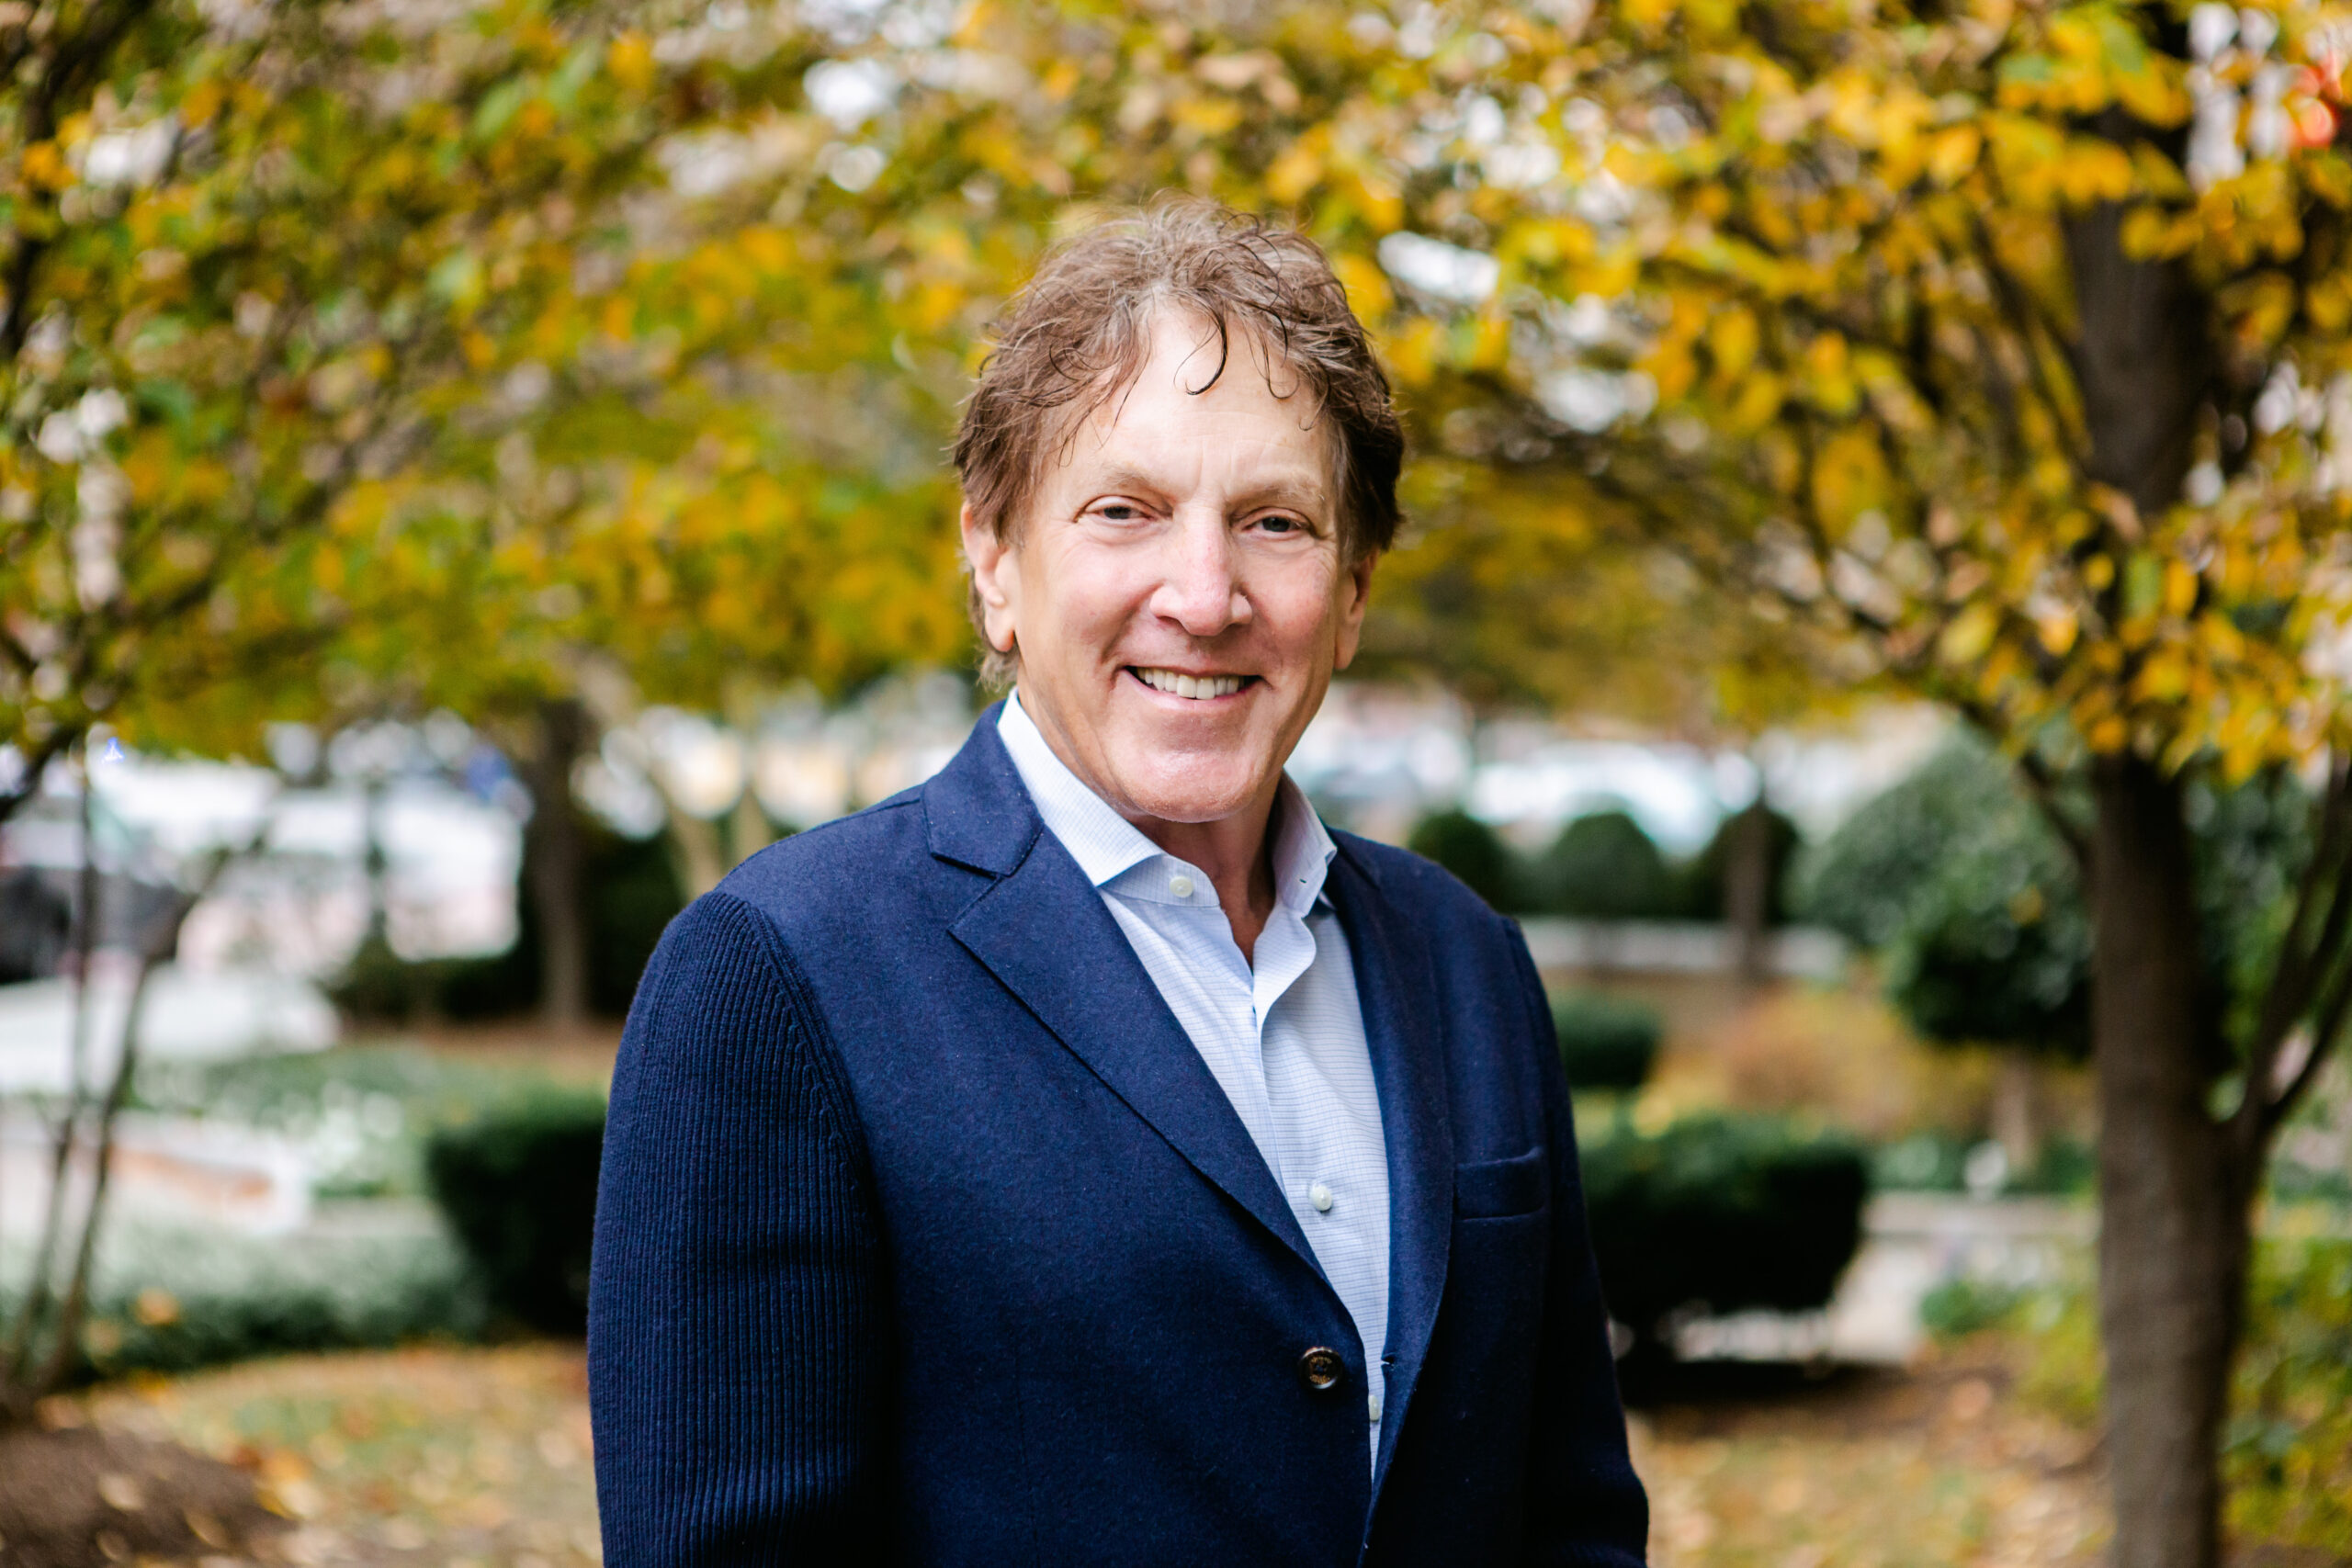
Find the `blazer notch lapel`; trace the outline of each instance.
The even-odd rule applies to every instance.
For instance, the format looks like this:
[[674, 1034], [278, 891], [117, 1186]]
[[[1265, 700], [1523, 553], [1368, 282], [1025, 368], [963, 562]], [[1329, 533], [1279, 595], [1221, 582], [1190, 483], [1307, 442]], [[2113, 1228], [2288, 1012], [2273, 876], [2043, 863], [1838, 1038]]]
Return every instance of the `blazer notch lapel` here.
[[1356, 857], [1343, 852], [1335, 903], [1349, 938], [1381, 1112], [1388, 1162], [1391, 1212], [1388, 1408], [1395, 1417], [1384, 1423], [1378, 1470], [1385, 1472], [1429, 1346], [1446, 1280], [1453, 1210], [1453, 1156], [1443, 1021], [1432, 1004], [1437, 981], [1426, 945], [1383, 896]]
[[[934, 818], [933, 852], [970, 865], [1010, 860], [995, 883], [950, 924], [950, 933], [1117, 1097], [1197, 1170], [1320, 1275], [1320, 1268], [1256, 1145], [1091, 885], [1059, 841], [1046, 832], [988, 717], [985, 742], [1003, 770], [972, 768], [949, 786], [951, 810]], [[1008, 819], [1018, 826], [1019, 855], [1011, 856], [1012, 840], [981, 826]], [[958, 767], [983, 741], [977, 735], [950, 768]], [[940, 821], [956, 852], [941, 849]]]

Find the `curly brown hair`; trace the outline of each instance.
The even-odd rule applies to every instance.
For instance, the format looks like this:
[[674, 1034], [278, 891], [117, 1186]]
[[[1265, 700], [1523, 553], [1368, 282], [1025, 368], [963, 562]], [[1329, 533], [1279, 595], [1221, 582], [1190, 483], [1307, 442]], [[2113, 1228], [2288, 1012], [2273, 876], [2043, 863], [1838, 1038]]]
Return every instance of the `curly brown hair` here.
[[[1389, 384], [1321, 248], [1305, 236], [1204, 200], [1179, 197], [1116, 216], [1053, 249], [997, 324], [994, 344], [963, 411], [953, 457], [974, 519], [1000, 539], [1015, 528], [1050, 452], [1063, 448], [1087, 417], [1141, 372], [1157, 312], [1171, 309], [1199, 319], [1216, 339], [1217, 368], [1194, 392], [1204, 392], [1226, 371], [1238, 331], [1264, 347], [1270, 389], [1276, 362], [1297, 378], [1279, 397], [1307, 391], [1333, 440], [1343, 551], [1351, 561], [1389, 547], [1401, 520], [1395, 493], [1405, 446]], [[988, 645], [976, 588], [968, 604], [983, 646], [982, 681], [995, 687], [1012, 682], [1018, 652]]]

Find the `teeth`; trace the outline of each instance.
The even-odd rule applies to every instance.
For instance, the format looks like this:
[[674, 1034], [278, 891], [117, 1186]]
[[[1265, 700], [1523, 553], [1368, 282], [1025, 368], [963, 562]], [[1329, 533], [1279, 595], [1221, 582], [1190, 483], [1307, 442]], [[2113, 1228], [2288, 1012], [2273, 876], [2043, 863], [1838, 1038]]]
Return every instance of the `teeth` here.
[[1219, 697], [1238, 692], [1245, 678], [1237, 675], [1193, 676], [1172, 671], [1137, 667], [1135, 673], [1154, 689], [1187, 699], [1203, 700]]

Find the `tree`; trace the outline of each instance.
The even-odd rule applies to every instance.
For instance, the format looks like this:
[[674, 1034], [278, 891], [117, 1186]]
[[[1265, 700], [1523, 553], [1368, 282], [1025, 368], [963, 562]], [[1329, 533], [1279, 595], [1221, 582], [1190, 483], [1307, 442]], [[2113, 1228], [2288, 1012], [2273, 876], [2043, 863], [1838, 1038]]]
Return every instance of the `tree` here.
[[[318, 241], [286, 289], [210, 289], [187, 375], [247, 363], [233, 301], [330, 299], [343, 278], [439, 352], [378, 361], [408, 335], [333, 336], [230, 406], [237, 438], [148, 467], [130, 461], [163, 402], [52, 368], [14, 292], [9, 329], [49, 389], [9, 405], [31, 539], [8, 556], [7, 732], [47, 749], [100, 710], [175, 718], [174, 669], [212, 681], [228, 649], [307, 636], [322, 596], [347, 603], [345, 667], [406, 684], [545, 682], [582, 643], [610, 642], [648, 689], [715, 682], [729, 659], [837, 680], [920, 646], [960, 646], [943, 488], [928, 462], [987, 318], [1060, 224], [1175, 186], [1303, 219], [1383, 342], [1424, 455], [1410, 482], [1436, 571], [1394, 562], [1399, 627], [1455, 626], [1453, 584], [1538, 608], [1489, 636], [1480, 660], [1562, 670], [1587, 604], [1519, 588], [1669, 550], [1786, 652], [1822, 653], [1828, 675], [1944, 701], [2001, 743], [2090, 877], [2117, 1561], [2126, 1568], [2205, 1568], [2218, 1552], [2214, 1440], [2240, 1309], [2251, 1201], [2270, 1138], [2333, 1048], [2352, 999], [2352, 795], [2338, 628], [2352, 620], [2342, 442], [2352, 437], [2352, 289], [2341, 263], [2352, 170], [2335, 141], [2348, 17], [2335, 0], [2289, 9], [1773, 0], [1274, 7], [1221, 28], [1144, 8], [1002, 0], [944, 21], [910, 6], [668, 28], [662, 51], [522, 10], [411, 44], [441, 62], [447, 90], [388, 111], [367, 50], [311, 51], [308, 76], [252, 43], [202, 109], [299, 104], [324, 131], [414, 116], [432, 158], [376, 141], [301, 186]], [[2188, 814], [2198, 789], [2303, 765], [2328, 775], [2268, 968], [2232, 1007], [2208, 986]], [[192, 517], [179, 573], [258, 558], [227, 636], [141, 586], [91, 599], [185, 612], [94, 638], [74, 583], [79, 470], [28, 444], [59, 413], [52, 451], [103, 440], [119, 468]], [[101, 237], [50, 276], [137, 299], [179, 271], [100, 213], [38, 92], [15, 157], [25, 227]], [[139, 129], [96, 80], [179, 82], [212, 53], [190, 10], [130, 68], [84, 73], [85, 130]], [[619, 166], [556, 152], [567, 130], [639, 173], [671, 157], [650, 226], [530, 177]], [[379, 404], [438, 438], [378, 484], [330, 485], [369, 446], [319, 437]], [[279, 179], [314, 167], [250, 136], [219, 197], [295, 223]], [[852, 466], [765, 412], [796, 398], [820, 431], [865, 424]], [[356, 551], [296, 550], [294, 522], [333, 510]], [[459, 189], [543, 194], [492, 223], [455, 210]], [[119, 573], [169, 563], [125, 509]], [[601, 261], [539, 239], [612, 218]], [[129, 314], [110, 306], [74, 344], [116, 344]], [[391, 229], [427, 239], [346, 255], [335, 247]], [[422, 203], [365, 209], [348, 191]]]
[[[499, 0], [434, 17], [318, 3], [222, 11], [178, 0], [62, 0], [0, 25], [9, 77], [0, 95], [0, 735], [21, 761], [0, 784], [1, 819], [97, 724], [149, 746], [252, 750], [264, 720], [349, 721], [456, 706], [533, 765], [551, 1008], [575, 1011], [582, 964], [561, 903], [571, 812], [567, 760], [581, 650], [598, 648], [655, 697], [707, 697], [719, 678], [842, 682], [957, 647], [947, 515], [935, 474], [884, 451], [904, 387], [866, 411], [857, 463], [840, 461], [852, 418], [806, 419], [819, 389], [783, 379], [813, 361], [836, 383], [854, 371], [820, 324], [871, 325], [878, 301], [797, 261], [793, 232], [772, 212], [748, 221], [716, 181], [824, 46], [808, 29], [763, 27], [756, 48], [656, 11], [662, 50], [625, 14], [534, 0]], [[860, 337], [888, 365], [888, 333]]]
[[2088, 1049], [2091, 931], [2077, 866], [1997, 754], [1962, 736], [1948, 743], [1912, 774], [1865, 804], [1803, 860], [1792, 881], [1800, 908], [1881, 957], [1887, 995], [1913, 1029], [1932, 1043], [1996, 1046], [2002, 1059], [1993, 1127], [2016, 1171], [2029, 1169], [2040, 1152], [2032, 1111], [2033, 1062], [2039, 1056], [2079, 1061]]
[[[1476, 375], [1481, 388], [1583, 465], [1600, 501], [1871, 651], [1884, 677], [1950, 703], [2007, 747], [2091, 877], [2093, 1038], [2101, 1111], [2101, 1291], [2120, 1565], [2210, 1564], [2219, 1552], [2214, 1450], [2243, 1295], [2250, 1207], [2272, 1134], [2335, 1043], [2352, 996], [2344, 714], [2332, 651], [2343, 605], [2346, 504], [2324, 393], [2348, 366], [2342, 245], [2352, 171], [2335, 143], [2344, 18], [2330, 7], [2232, 15], [2109, 5], [1951, 12], [1781, 5], [1615, 9], [1566, 49], [1585, 130], [1548, 141], [1588, 189], [1608, 173], [1614, 211], [1488, 223], [1520, 317], [1586, 292], [1608, 302], [1624, 340], [1588, 351], [1550, 333], [1517, 365]], [[2209, 985], [2187, 800], [2193, 784], [2319, 761], [2330, 770], [2284, 938], [2242, 1033]], [[1653, 389], [1656, 409], [1593, 440], [1542, 396], [1544, 374]], [[2086, 777], [2085, 810], [2073, 811], [2054, 781], [2070, 767]]]
[[74, 957], [68, 1069], [63, 1091], [49, 1109], [47, 1166], [34, 1244], [24, 1255], [25, 1278], [0, 1318], [0, 1429], [28, 1422], [43, 1399], [60, 1390], [80, 1371], [81, 1328], [88, 1305], [98, 1236], [107, 1206], [119, 1121], [131, 1089], [140, 1059], [149, 985], [154, 968], [172, 955], [187, 916], [232, 863], [265, 846], [274, 816], [267, 802], [246, 844], [212, 851], [173, 867], [160, 897], [129, 922], [130, 973], [103, 1085], [94, 1080], [90, 1052], [96, 1009], [91, 961], [101, 919], [96, 790], [85, 759], [78, 756], [80, 894], [73, 934]]

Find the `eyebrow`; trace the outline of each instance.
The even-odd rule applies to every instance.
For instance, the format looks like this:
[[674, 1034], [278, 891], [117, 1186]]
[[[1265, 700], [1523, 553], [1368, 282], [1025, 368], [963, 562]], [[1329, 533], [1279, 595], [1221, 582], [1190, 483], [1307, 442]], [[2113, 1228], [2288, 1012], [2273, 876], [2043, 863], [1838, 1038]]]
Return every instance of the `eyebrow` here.
[[[1287, 504], [1316, 514], [1331, 504], [1329, 484], [1319, 480], [1306, 484], [1295, 479], [1278, 479], [1258, 488], [1240, 492], [1239, 500], [1246, 505]], [[1129, 491], [1154, 495], [1166, 495], [1167, 488], [1149, 473], [1126, 464], [1115, 464], [1098, 475], [1089, 487], [1108, 491]]]

